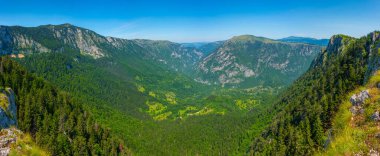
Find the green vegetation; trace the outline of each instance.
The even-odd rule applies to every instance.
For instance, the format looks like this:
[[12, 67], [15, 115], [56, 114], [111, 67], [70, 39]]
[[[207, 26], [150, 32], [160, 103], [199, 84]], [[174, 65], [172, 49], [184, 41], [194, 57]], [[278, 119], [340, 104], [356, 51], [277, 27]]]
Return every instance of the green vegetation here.
[[[377, 127], [377, 124], [371, 118], [374, 112], [380, 108], [380, 104], [379, 102], [380, 96], [380, 92], [376, 85], [380, 82], [380, 71], [377, 71], [373, 78], [372, 76], [366, 85], [359, 87], [353, 91], [347, 94], [345, 100], [341, 105], [336, 115], [333, 120], [332, 125], [332, 141], [327, 150], [321, 152], [317, 154], [322, 155], [346, 155], [363, 154], [368, 153], [372, 149], [379, 151], [380, 149], [380, 142], [376, 139], [375, 135], [380, 132]], [[363, 114], [354, 115], [350, 112], [350, 108], [352, 105], [349, 100], [352, 95], [366, 89], [369, 89], [370, 96], [371, 98], [365, 102], [363, 106], [364, 110]]]
[[[11, 130], [16, 136], [16, 142], [10, 145], [11, 150], [9, 154], [11, 156], [29, 155], [32, 156], [48, 156], [49, 154], [49, 153], [41, 149], [37, 146], [33, 140], [32, 136], [29, 133], [25, 134], [21, 132], [16, 130], [15, 128], [11, 128]], [[0, 134], [0, 135], [4, 135], [2, 134]], [[1, 131], [4, 132], [6, 131]]]
[[[340, 35], [332, 37], [334, 45], [330, 45], [325, 52], [322, 53], [312, 65], [309, 71], [296, 81], [282, 96], [273, 109], [277, 114], [272, 123], [262, 135], [261, 137], [256, 138], [250, 151], [252, 155], [311, 155], [318, 151], [323, 149], [327, 139], [328, 134], [334, 123], [343, 130], [336, 133], [351, 134], [355, 135], [351, 138], [344, 138], [338, 142], [345, 144], [340, 147], [356, 149], [349, 144], [345, 147], [347, 139], [352, 139], [353, 144], [358, 143], [356, 146], [360, 147], [360, 143], [353, 140], [360, 139], [365, 135], [360, 131], [354, 131], [345, 129], [340, 122], [344, 120], [348, 120], [347, 112], [342, 112], [338, 111], [343, 107], [347, 107], [347, 103], [341, 105], [347, 98], [346, 94], [352, 91], [365, 82], [365, 76], [367, 72], [372, 73], [367, 66], [369, 62], [370, 58], [368, 46], [372, 44], [371, 36], [356, 39]], [[338, 121], [334, 122], [333, 118], [338, 115]]]
[[195, 76], [199, 81], [211, 84], [217, 84], [229, 88], [248, 88], [260, 86], [269, 87], [289, 86], [291, 84], [308, 69], [312, 61], [322, 49], [321, 46], [298, 43], [289, 43], [272, 40], [267, 38], [251, 36], [252, 35], [243, 35], [234, 37], [224, 42], [224, 44], [215, 51], [198, 63]]
[[30, 133], [37, 145], [46, 150], [53, 155], [123, 155], [129, 152], [122, 141], [110, 133], [109, 129], [95, 122], [90, 112], [84, 108], [82, 104], [74, 99], [70, 98], [69, 94], [60, 91], [52, 85], [42, 79], [30, 74], [26, 71], [18, 64], [5, 57], [0, 58], [1, 69], [0, 80], [0, 86], [5, 87], [11, 87], [17, 96], [16, 102], [17, 106], [18, 125], [21, 130], [25, 132]]
[[[32, 46], [26, 49], [29, 54], [22, 58], [14, 58], [19, 63], [28, 70], [23, 70], [20, 65], [5, 58], [4, 63], [4, 73], [0, 77], [0, 86], [13, 87], [17, 96], [19, 125], [22, 130], [30, 133], [37, 145], [55, 155], [73, 155], [77, 154], [110, 155], [133, 153], [139, 155], [244, 155], [248, 153], [254, 155], [306, 155], [319, 154], [325, 146], [332, 128], [340, 128], [354, 137], [341, 139], [336, 135], [336, 142], [343, 142], [357, 137], [358, 142], [365, 138], [367, 132], [345, 128], [344, 122], [349, 118], [347, 112], [341, 112], [342, 107], [346, 107], [347, 94], [366, 82], [366, 78], [378, 64], [376, 47], [369, 37], [357, 39], [341, 35], [334, 36], [332, 44], [309, 65], [321, 47], [304, 44], [287, 43], [249, 36], [243, 36], [224, 42], [221, 48], [234, 49], [228, 53], [234, 55], [232, 62], [240, 64], [220, 71], [214, 71], [215, 75], [197, 73], [207, 80], [219, 80], [220, 75], [235, 75], [234, 69], [247, 71], [236, 74], [246, 80], [236, 85], [225, 84], [225, 88], [215, 85], [206, 85], [195, 81], [192, 71], [199, 59], [192, 49], [182, 49], [180, 45], [166, 41], [134, 40], [120, 40], [109, 42], [102, 36], [90, 31], [84, 31], [85, 40], [90, 40], [108, 56], [95, 59], [74, 45], [62, 42], [66, 38], [56, 38], [51, 27], [62, 31], [82, 29], [71, 26], [44, 26], [32, 29], [16, 27], [12, 29], [13, 33], [17, 32], [28, 36], [51, 50], [47, 53], [40, 53]], [[213, 68], [221, 60], [214, 59], [204, 65]], [[379, 106], [376, 104], [367, 108], [366, 118]], [[246, 70], [269, 64], [259, 71]], [[259, 58], [263, 60], [274, 59], [264, 63], [251, 58]], [[295, 83], [282, 93], [285, 87], [296, 79]], [[296, 50], [296, 57], [287, 57]], [[300, 51], [311, 47], [313, 51]], [[311, 68], [301, 77], [297, 79], [309, 67]], [[344, 150], [330, 152], [336, 154]], [[20, 50], [18, 46], [11, 50]], [[251, 74], [261, 74], [256, 77]], [[219, 49], [211, 45], [214, 50]]]
[[[270, 107], [274, 96], [283, 89], [262, 87], [245, 90], [216, 88], [204, 85], [195, 82], [190, 78], [184, 75], [163, 69], [162, 67], [134, 56], [120, 56], [121, 60], [114, 58], [102, 58], [95, 60], [87, 56], [83, 56], [76, 52], [68, 51], [64, 53], [48, 53], [27, 55], [22, 59], [15, 59], [30, 71], [50, 81], [60, 89], [70, 93], [72, 98], [81, 103], [94, 114], [95, 120], [111, 128], [112, 132], [124, 140], [126, 146], [130, 148], [137, 155], [149, 155], [153, 153], [158, 155], [179, 154], [185, 153], [191, 155], [199, 154], [214, 155], [219, 153], [234, 154], [244, 154], [249, 147], [252, 139], [260, 133], [273, 115], [265, 110]], [[258, 105], [248, 109], [241, 110], [234, 102], [239, 99], [245, 102], [256, 100]]]
[[0, 108], [1, 108], [5, 111], [8, 109], [9, 103], [7, 96], [3, 93], [2, 92], [1, 88], [0, 90]]

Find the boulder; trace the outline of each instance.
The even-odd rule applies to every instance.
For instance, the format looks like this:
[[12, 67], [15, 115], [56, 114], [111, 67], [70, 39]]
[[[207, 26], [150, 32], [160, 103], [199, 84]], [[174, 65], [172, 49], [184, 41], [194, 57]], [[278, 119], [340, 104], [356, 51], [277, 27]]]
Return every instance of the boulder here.
[[353, 106], [359, 106], [363, 104], [364, 104], [365, 100], [369, 98], [370, 98], [369, 90], [364, 90], [360, 92], [360, 93], [352, 95], [350, 99], [350, 103], [351, 102]]

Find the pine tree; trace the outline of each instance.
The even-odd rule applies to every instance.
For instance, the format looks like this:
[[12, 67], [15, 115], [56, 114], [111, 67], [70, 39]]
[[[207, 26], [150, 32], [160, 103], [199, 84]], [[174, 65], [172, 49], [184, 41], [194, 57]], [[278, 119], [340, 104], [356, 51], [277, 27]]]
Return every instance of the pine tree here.
[[316, 118], [313, 123], [312, 130], [312, 137], [317, 146], [318, 146], [322, 147], [324, 143], [324, 134], [323, 130], [322, 123], [319, 117], [316, 117]]

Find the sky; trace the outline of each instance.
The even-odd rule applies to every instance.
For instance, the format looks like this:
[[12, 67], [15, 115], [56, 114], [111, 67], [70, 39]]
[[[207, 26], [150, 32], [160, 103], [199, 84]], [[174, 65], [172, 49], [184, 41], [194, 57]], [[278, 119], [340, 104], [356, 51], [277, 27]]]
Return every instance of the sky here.
[[92, 30], [102, 35], [130, 39], [138, 38], [160, 40], [168, 40], [176, 42], [203, 42], [225, 40], [234, 36], [248, 34], [276, 39], [291, 36], [300, 36], [318, 38], [329, 38], [335, 34], [344, 34], [356, 37], [365, 35], [374, 30], [380, 30], [380, 0], [227, 0], [120, 0], [22, 0], [0, 0], [0, 25], [17, 25], [30, 27], [49, 24], [59, 24], [68, 23]]

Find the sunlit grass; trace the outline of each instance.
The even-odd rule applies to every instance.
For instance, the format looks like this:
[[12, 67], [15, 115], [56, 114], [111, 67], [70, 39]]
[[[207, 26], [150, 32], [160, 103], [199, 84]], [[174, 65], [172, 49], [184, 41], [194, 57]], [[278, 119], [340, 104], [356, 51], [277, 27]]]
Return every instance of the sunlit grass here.
[[[332, 128], [334, 133], [332, 141], [326, 150], [316, 155], [327, 155], [331, 156], [340, 155], [352, 155], [359, 154], [363, 155], [369, 151], [368, 142], [370, 142], [376, 146], [379, 146], [378, 141], [374, 140], [368, 137], [378, 132], [376, 125], [370, 120], [370, 116], [378, 109], [380, 108], [380, 105], [378, 101], [380, 98], [380, 92], [376, 85], [380, 82], [380, 71], [377, 71], [374, 76], [372, 76], [366, 85], [366, 87], [360, 87], [352, 92], [348, 93], [346, 98], [347, 100], [343, 102], [338, 111], [332, 123], [333, 124]], [[355, 93], [357, 93], [368, 88], [371, 98], [367, 100], [364, 106], [365, 113], [361, 115], [354, 116], [349, 110], [352, 105], [349, 101], [350, 97]]]

